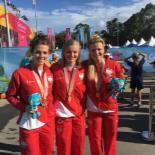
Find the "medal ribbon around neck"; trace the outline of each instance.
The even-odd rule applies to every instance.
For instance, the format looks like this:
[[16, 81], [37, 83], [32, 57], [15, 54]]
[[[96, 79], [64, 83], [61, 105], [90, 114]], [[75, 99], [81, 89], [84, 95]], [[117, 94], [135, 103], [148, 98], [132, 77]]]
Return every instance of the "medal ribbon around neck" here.
[[69, 78], [68, 71], [66, 67], [64, 69], [65, 83], [66, 81], [67, 91], [67, 97], [70, 97], [72, 91], [74, 87], [75, 80], [77, 69], [75, 68], [73, 68], [73, 72], [70, 80]]
[[103, 73], [104, 71], [104, 66], [102, 62], [99, 75], [98, 75], [96, 71], [95, 80], [96, 85], [95, 83], [96, 91], [96, 97], [99, 97], [100, 95], [100, 94], [99, 90], [101, 85]]
[[[44, 86], [42, 83], [38, 74], [34, 71], [32, 71], [38, 85], [39, 89], [40, 89], [43, 101], [46, 101], [48, 93], [48, 86], [47, 75], [45, 72], [43, 76], [44, 80]], [[45, 104], [44, 102], [43, 104]]]

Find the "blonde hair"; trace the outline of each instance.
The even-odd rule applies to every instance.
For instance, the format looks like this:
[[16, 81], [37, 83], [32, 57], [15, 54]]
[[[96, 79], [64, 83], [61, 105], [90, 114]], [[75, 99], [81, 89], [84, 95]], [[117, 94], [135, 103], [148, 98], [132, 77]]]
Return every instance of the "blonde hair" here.
[[[79, 42], [75, 40], [71, 39], [73, 40], [69, 40], [64, 43], [62, 49], [62, 59], [64, 67], [66, 63], [66, 62], [64, 54], [67, 47], [72, 46], [70, 45], [77, 44], [75, 45], [79, 46], [79, 51], [80, 51], [81, 47]], [[76, 65], [79, 65], [80, 63], [80, 52], [79, 54], [79, 56], [76, 62]]]
[[90, 46], [91, 45], [95, 43], [98, 43], [99, 42], [103, 44], [103, 46], [105, 46], [105, 42], [104, 39], [101, 38], [98, 34], [94, 34], [94, 36], [93, 34], [88, 42], [88, 49]]
[[[88, 80], [90, 80], [90, 81], [95, 79], [95, 75], [96, 71], [95, 65], [93, 61], [90, 56], [89, 54], [89, 61], [87, 75]], [[102, 43], [104, 48], [105, 44], [104, 38], [103, 40], [98, 34], [94, 34], [94, 36], [93, 34], [88, 42], [88, 50], [90, 46], [91, 45], [97, 43]]]

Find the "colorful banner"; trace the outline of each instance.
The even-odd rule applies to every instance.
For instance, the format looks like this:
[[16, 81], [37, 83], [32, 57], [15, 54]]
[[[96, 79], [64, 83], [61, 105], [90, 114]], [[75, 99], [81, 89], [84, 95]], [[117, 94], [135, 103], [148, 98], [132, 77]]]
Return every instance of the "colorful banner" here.
[[48, 28], [47, 31], [48, 38], [50, 42], [55, 43], [55, 37], [54, 30], [52, 28]]
[[73, 39], [72, 38], [72, 34], [71, 36], [70, 28], [66, 28], [65, 35], [65, 41]]
[[[25, 23], [14, 15], [12, 13], [8, 12], [7, 15], [8, 15], [9, 23], [9, 28], [14, 31], [18, 33], [18, 45], [19, 47], [24, 46], [28, 46], [28, 39], [32, 39], [34, 35], [32, 29]], [[5, 27], [6, 27], [6, 23], [4, 11], [4, 8], [1, 4], [0, 7], [0, 25], [4, 26]]]
[[51, 43], [52, 40], [52, 29], [50, 28], [48, 28], [47, 31], [48, 38]]
[[18, 47], [24, 46], [28, 46], [28, 39], [29, 33], [30, 31], [28, 26], [23, 22], [17, 18], [17, 17], [10, 13], [8, 13], [9, 21], [11, 24], [11, 29], [17, 32], [18, 32]]
[[79, 38], [80, 36], [79, 41], [84, 43], [84, 29], [85, 28], [81, 27], [79, 29], [79, 35], [80, 33]]

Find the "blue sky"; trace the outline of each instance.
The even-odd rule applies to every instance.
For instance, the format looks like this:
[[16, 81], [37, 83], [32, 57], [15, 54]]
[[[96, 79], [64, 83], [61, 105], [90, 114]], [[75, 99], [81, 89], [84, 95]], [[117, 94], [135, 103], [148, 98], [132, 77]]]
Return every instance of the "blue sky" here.
[[[124, 22], [125, 21], [133, 14], [139, 11], [143, 8], [144, 8], [146, 4], [150, 3], [155, 4], [155, 0], [36, 0], [37, 4], [37, 13], [38, 29], [43, 31], [45, 32], [47, 31], [47, 27], [49, 27], [53, 28], [55, 32], [63, 31], [66, 27], [70, 27], [72, 30], [79, 22], [85, 23], [90, 25], [94, 31], [99, 30], [106, 29], [106, 22], [116, 17], [118, 18], [120, 22]], [[32, 0], [9, 0], [20, 9], [22, 15], [26, 15], [29, 19], [29, 20], [28, 24], [33, 28], [35, 28], [34, 11], [32, 4]], [[2, 0], [0, 0], [1, 4]]]

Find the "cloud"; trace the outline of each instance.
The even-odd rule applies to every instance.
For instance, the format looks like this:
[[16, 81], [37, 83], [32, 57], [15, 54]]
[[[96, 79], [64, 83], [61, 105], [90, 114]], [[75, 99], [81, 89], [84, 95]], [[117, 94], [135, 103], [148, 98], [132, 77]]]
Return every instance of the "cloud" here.
[[[57, 32], [65, 30], [66, 27], [69, 27], [73, 29], [78, 23], [86, 23], [90, 25], [95, 30], [101, 30], [106, 28], [106, 22], [116, 17], [118, 18], [120, 22], [123, 22], [127, 20], [133, 14], [140, 11], [143, 8], [149, 3], [155, 4], [155, 0], [131, 0], [130, 3], [126, 3], [126, 5], [117, 7], [116, 6], [108, 5], [104, 4], [104, 2], [100, 0], [96, 1], [94, 1], [90, 3], [86, 3], [81, 5], [82, 6], [69, 6], [65, 8], [55, 9], [56, 10], [51, 10], [51, 12], [45, 12], [37, 10], [38, 28], [40, 30], [46, 31], [47, 27], [52, 27]], [[34, 29], [35, 25], [34, 14], [34, 10], [30, 9], [25, 9], [21, 8], [22, 12], [29, 17], [30, 20], [30, 24]]]

